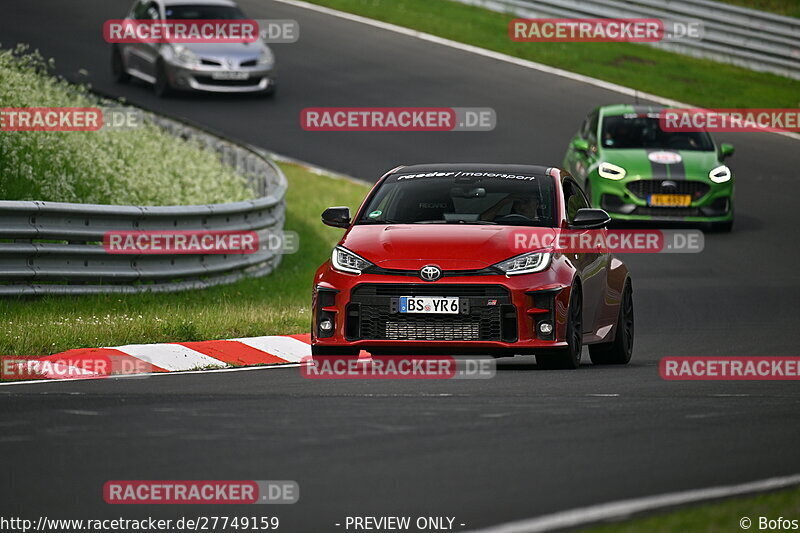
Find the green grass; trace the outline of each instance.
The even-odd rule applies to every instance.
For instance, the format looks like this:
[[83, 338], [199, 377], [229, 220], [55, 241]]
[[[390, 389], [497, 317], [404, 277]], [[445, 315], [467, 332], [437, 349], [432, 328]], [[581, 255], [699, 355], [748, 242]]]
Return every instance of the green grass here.
[[786, 16], [795, 17], [800, 17], [800, 1], [796, 0], [717, 0], [726, 3], [773, 13]]
[[132, 343], [179, 342], [277, 334], [308, 333], [310, 325], [310, 306], [313, 275], [317, 267], [325, 261], [343, 231], [325, 226], [320, 221], [321, 211], [332, 205], [346, 205], [356, 209], [369, 189], [366, 185], [316, 175], [298, 166], [285, 164], [283, 168], [289, 180], [286, 229], [296, 231], [300, 239], [300, 252], [286, 256], [276, 271], [266, 277], [244, 280], [230, 285], [174, 294], [104, 295], [77, 297], [40, 297], [0, 299], [0, 355], [46, 355], [75, 348], [122, 345]]
[[747, 517], [752, 521], [749, 531], [769, 531], [769, 529], [759, 529], [759, 516], [774, 520], [781, 517], [800, 520], [800, 486], [789, 490], [762, 494], [685, 508], [669, 512], [655, 514], [642, 518], [584, 529], [583, 533], [708, 533], [726, 533], [747, 531], [740, 527], [740, 519]]
[[800, 81], [758, 72], [708, 60], [703, 60], [664, 51], [648, 46], [629, 43], [521, 43], [510, 41], [507, 22], [516, 17], [446, 0], [312, 0], [314, 3], [376, 19], [473, 45], [594, 77], [650, 93], [697, 105], [715, 108], [738, 107], [800, 107]]
[[[48, 132], [0, 132], [0, 200], [29, 200], [126, 205], [176, 205], [220, 203], [251, 199], [253, 195], [244, 178], [222, 163], [215, 152], [201, 149], [199, 144], [175, 138], [157, 126], [146, 124], [128, 131]], [[24, 46], [13, 50], [0, 50], [0, 107], [105, 107], [109, 102], [102, 102], [84, 87], [70, 84], [49, 74], [53, 61], [45, 62], [38, 53], [28, 53]]]

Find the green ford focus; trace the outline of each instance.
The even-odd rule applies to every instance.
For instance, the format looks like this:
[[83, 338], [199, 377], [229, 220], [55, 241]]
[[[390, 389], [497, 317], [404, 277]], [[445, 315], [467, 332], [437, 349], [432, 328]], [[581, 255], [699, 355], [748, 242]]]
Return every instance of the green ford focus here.
[[604, 208], [615, 221], [640, 221], [708, 223], [717, 231], [731, 231], [734, 215], [733, 200], [734, 182], [731, 170], [722, 161], [734, 153], [733, 145], [717, 144], [707, 132], [699, 131], [668, 132], [661, 129], [658, 119], [665, 108], [654, 106], [611, 105], [597, 108], [588, 115], [579, 131], [570, 142], [563, 164], [583, 185], [593, 206]]

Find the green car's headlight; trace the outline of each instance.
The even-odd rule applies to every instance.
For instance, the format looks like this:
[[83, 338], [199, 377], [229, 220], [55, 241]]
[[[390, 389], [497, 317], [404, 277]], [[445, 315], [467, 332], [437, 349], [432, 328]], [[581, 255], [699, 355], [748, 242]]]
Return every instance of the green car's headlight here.
[[334, 269], [344, 272], [355, 274], [361, 274], [363, 270], [373, 265], [373, 264], [354, 253], [340, 246], [334, 248], [332, 255], [331, 262]]
[[548, 252], [529, 252], [511, 258], [494, 265], [494, 267], [500, 270], [508, 276], [522, 274], [533, 273], [542, 271], [549, 267], [552, 253]]
[[731, 178], [731, 172], [729, 168], [725, 164], [715, 168], [709, 172], [709, 178], [715, 183], [723, 183], [729, 181]]
[[604, 178], [612, 180], [619, 180], [623, 179], [626, 175], [626, 170], [622, 167], [606, 162], [604, 162], [599, 165], [598, 170], [599, 175]]

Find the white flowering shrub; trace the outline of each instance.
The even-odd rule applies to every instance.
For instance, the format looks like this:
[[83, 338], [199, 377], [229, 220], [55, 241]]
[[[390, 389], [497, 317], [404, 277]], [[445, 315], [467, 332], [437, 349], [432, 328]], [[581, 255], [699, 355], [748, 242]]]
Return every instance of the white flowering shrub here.
[[[155, 125], [146, 124], [138, 128], [126, 131], [110, 130], [79, 132], [32, 132], [0, 131], [0, 200], [30, 200], [123, 205], [185, 205], [230, 202], [251, 199], [253, 195], [244, 178], [222, 163], [215, 152], [203, 149], [199, 144], [174, 137]], [[0, 107], [97, 107], [102, 103], [84, 87], [74, 85], [48, 74], [53, 62], [44, 60], [38, 52], [29, 52], [25, 46], [18, 46], [16, 50], [0, 50]]]

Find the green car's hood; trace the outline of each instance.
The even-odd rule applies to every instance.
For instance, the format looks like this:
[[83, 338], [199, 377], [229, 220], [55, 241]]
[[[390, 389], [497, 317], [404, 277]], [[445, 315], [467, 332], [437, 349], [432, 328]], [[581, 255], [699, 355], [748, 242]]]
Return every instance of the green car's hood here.
[[[627, 177], [637, 179], [708, 179], [709, 171], [720, 165], [716, 151], [698, 151], [647, 149], [603, 149], [599, 162], [605, 161], [623, 167], [627, 172]], [[668, 160], [677, 156], [681, 161], [669, 164], [662, 163], [658, 160]], [[657, 159], [653, 162], [650, 158]]]

